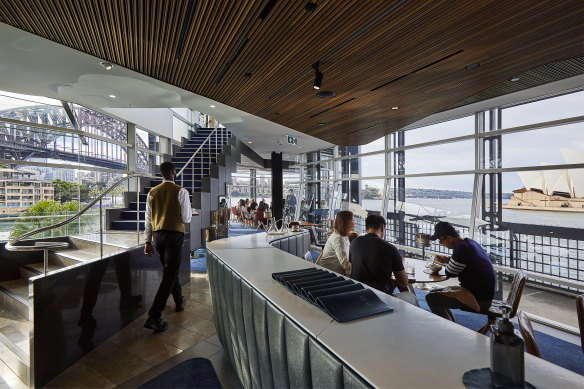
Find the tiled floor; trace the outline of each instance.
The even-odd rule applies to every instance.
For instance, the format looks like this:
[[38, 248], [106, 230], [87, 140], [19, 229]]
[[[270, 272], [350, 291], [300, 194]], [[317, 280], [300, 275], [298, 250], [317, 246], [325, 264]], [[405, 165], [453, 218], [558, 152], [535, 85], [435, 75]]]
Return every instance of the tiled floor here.
[[189, 358], [202, 357], [210, 359], [224, 388], [237, 388], [241, 387], [216, 335], [214, 324], [210, 293], [206, 274], [192, 273], [191, 282], [183, 288], [183, 293], [188, 300], [184, 312], [176, 312], [171, 298], [162, 318], [169, 322], [169, 328], [164, 332], [156, 334], [143, 327], [147, 313], [141, 317], [87, 355], [46, 385], [49, 388], [113, 388], [118, 386], [126, 388], [137, 387], [172, 367]]

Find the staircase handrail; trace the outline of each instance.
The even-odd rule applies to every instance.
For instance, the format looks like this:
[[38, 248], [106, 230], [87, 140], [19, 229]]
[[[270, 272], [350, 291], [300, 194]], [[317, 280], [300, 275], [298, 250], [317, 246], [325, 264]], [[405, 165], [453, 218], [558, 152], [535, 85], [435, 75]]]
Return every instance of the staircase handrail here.
[[[50, 226], [42, 227], [32, 231], [23, 234], [15, 238], [10, 239], [5, 246], [7, 250], [14, 248], [16, 243], [27, 237], [52, 229], [60, 227], [77, 219], [116, 187], [125, 181], [135, 177], [151, 177], [151, 175], [142, 173], [133, 173], [135, 174], [130, 174], [125, 177], [120, 179], [108, 188], [92, 201], [76, 214], [66, 220]], [[19, 246], [18, 250], [26, 247], [32, 250], [37, 250], [39, 246]]]
[[176, 175], [176, 178], [181, 177], [181, 186], [183, 186], [184, 178], [182, 174], [183, 174], [183, 172], [189, 164], [192, 161], [202, 148], [217, 131], [219, 127], [216, 127], [209, 135], [198, 148], [184, 165]]

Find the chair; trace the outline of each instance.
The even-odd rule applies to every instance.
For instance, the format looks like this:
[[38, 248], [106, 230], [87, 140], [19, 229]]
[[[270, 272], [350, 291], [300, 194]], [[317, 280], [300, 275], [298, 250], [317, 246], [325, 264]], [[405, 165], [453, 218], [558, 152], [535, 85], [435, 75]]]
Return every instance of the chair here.
[[503, 317], [501, 307], [503, 305], [508, 305], [512, 307], [509, 317], [512, 318], [516, 315], [523, 290], [526, 280], [526, 274], [522, 271], [518, 271], [514, 276], [509, 293], [505, 301], [499, 300], [493, 300], [489, 309], [482, 309], [478, 312], [475, 313], [486, 315], [488, 318], [487, 323], [476, 332], [486, 335], [490, 332], [490, 326], [496, 324], [496, 318]]
[[325, 244], [320, 242], [317, 236], [316, 230], [314, 226], [311, 226], [309, 230], [310, 233], [311, 243], [316, 246], [321, 248], [322, 249], [324, 248]]
[[517, 312], [517, 317], [519, 324], [520, 331], [525, 343], [525, 348], [528, 353], [537, 357], [541, 358], [541, 354], [538, 346], [534, 331], [532, 327], [529, 319], [526, 313], [522, 311]]
[[580, 336], [581, 340], [582, 350], [584, 353], [584, 295], [581, 295], [576, 298], [577, 311], [578, 319], [580, 330]]
[[231, 217], [229, 222], [231, 223], [233, 221], [237, 222], [238, 218], [237, 208], [234, 206], [232, 206], [231, 209]]

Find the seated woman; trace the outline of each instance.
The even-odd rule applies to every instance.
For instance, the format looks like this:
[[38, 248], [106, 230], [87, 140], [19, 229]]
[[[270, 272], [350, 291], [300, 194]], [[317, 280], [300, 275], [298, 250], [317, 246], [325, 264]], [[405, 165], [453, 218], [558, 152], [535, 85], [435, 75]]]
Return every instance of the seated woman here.
[[337, 214], [334, 225], [333, 233], [330, 235], [322, 252], [319, 264], [324, 267], [347, 276], [351, 275], [351, 264], [349, 261], [349, 246], [350, 248], [349, 236], [354, 228], [353, 212], [347, 211], [342, 211]]
[[265, 229], [266, 222], [264, 214], [265, 209], [265, 205], [264, 203], [260, 201], [256, 211], [255, 221], [256, 225], [260, 225], [260, 223], [262, 223]]

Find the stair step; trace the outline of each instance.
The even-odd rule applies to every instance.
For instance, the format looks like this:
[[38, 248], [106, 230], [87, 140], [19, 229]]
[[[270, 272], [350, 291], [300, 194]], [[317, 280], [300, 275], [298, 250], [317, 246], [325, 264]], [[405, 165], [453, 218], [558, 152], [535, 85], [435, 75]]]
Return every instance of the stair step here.
[[11, 325], [1, 328], [0, 329], [0, 333], [1, 361], [19, 378], [28, 386], [30, 383], [30, 367], [28, 325], [28, 323], [23, 331], [20, 326]]
[[[112, 228], [115, 230], [131, 230], [135, 231], [136, 229], [136, 221], [128, 220], [117, 220], [112, 222]], [[140, 230], [143, 231], [144, 229], [144, 222], [140, 222]]]
[[16, 313], [24, 318], [29, 319], [29, 280], [20, 278], [15, 280], [0, 282], [0, 306], [4, 307], [9, 310]]
[[[81, 249], [71, 249], [52, 253], [56, 256], [68, 258], [76, 263], [82, 262], [99, 258], [101, 253], [93, 250]], [[105, 249], [104, 251], [104, 255], [107, 254]], [[99, 245], [99, 243], [96, 244]]]
[[[136, 221], [136, 210], [126, 210], [128, 211], [123, 211], [121, 212], [121, 216], [122, 220], [131, 220]], [[140, 211], [140, 215], [139, 216], [140, 220], [145, 220], [145, 211]]]
[[[35, 263], [21, 266], [20, 271], [21, 277], [25, 279], [29, 279], [36, 276], [44, 274], [44, 264], [41, 262]], [[62, 264], [53, 263], [49, 260], [48, 266], [48, 270], [47, 274], [60, 269], [67, 266], [60, 265]]]

